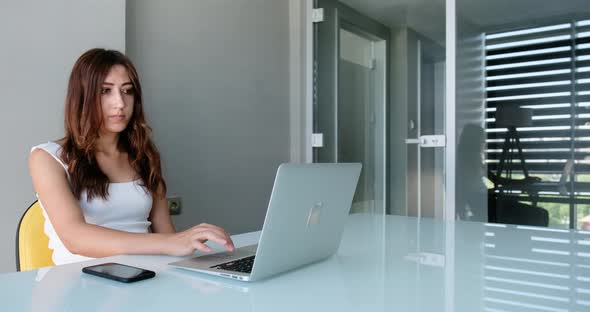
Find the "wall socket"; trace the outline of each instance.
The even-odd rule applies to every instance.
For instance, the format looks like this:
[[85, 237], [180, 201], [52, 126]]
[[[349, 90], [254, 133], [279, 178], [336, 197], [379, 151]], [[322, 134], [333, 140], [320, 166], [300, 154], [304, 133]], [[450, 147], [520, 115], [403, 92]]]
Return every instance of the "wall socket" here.
[[167, 200], [170, 215], [178, 215], [181, 213], [182, 209], [182, 200], [180, 196], [174, 196], [172, 197], [168, 197]]

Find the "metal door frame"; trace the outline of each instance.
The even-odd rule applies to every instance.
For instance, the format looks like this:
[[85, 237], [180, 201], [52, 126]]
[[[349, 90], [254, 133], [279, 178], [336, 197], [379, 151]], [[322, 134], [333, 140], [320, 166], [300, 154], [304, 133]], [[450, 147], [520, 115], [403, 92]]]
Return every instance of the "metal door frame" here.
[[[445, 129], [446, 140], [445, 155], [444, 180], [443, 188], [445, 200], [443, 218], [446, 220], [455, 220], [455, 195], [456, 189], [455, 185], [456, 157], [456, 64], [456, 0], [445, 0], [445, 21], [446, 25], [445, 60]], [[313, 24], [312, 20], [314, 4], [314, 0], [304, 0], [304, 19], [305, 23], [303, 29], [305, 34], [304, 45], [305, 54], [304, 61], [305, 101], [304, 105], [306, 109], [304, 133], [305, 137], [305, 162], [313, 162], [312, 142], [313, 102], [313, 51], [314, 45]], [[386, 170], [389, 170], [389, 163], [386, 159]], [[389, 200], [385, 202], [389, 206]]]
[[[322, 151], [314, 150], [310, 160], [338, 161], [338, 84], [340, 56], [339, 37], [341, 28], [373, 41], [385, 41], [385, 79], [386, 83], [390, 81], [390, 51], [389, 44], [391, 40], [390, 29], [383, 25], [362, 15], [346, 5], [334, 0], [323, 4], [323, 21], [314, 25], [313, 38], [312, 63], [311, 70], [313, 74], [310, 87], [313, 91], [312, 98], [312, 120], [314, 124], [312, 130], [323, 134], [325, 146]], [[388, 140], [389, 124], [388, 108], [390, 101], [390, 88], [386, 85], [385, 90], [383, 108], [384, 112], [383, 121], [384, 127], [383, 132], [383, 165], [384, 169], [383, 180], [383, 200], [385, 210], [389, 205], [390, 196], [387, 190], [389, 183], [389, 144]], [[328, 46], [324, 53], [319, 53], [317, 41], [320, 26], [329, 27], [327, 32], [323, 35], [327, 41], [335, 46]], [[315, 85], [324, 85], [331, 88], [335, 85], [334, 92], [318, 94]], [[318, 82], [314, 81], [317, 72], [329, 72], [334, 74], [322, 76], [326, 79]], [[321, 113], [319, 109], [323, 109], [322, 127], [319, 127], [318, 118], [313, 118]], [[320, 100], [330, 105], [320, 107], [316, 105]], [[313, 1], [313, 5], [317, 6], [320, 1]], [[316, 60], [322, 62], [319, 66]]]

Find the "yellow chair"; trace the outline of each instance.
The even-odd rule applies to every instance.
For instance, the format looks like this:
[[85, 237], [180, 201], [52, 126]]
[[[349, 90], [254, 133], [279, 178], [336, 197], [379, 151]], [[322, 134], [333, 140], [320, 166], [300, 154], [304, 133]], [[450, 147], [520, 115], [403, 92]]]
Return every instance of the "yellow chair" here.
[[49, 240], [44, 231], [44, 226], [45, 218], [42, 212], [42, 209], [38, 201], [35, 201], [24, 213], [18, 225], [16, 239], [16, 259], [17, 271], [26, 271], [55, 265], [52, 260], [53, 251], [48, 246]]

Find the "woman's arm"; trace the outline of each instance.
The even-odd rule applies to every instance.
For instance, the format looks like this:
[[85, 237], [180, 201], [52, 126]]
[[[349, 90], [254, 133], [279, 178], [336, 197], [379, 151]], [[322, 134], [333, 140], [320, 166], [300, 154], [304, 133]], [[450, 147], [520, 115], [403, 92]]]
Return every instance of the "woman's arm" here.
[[[176, 233], [176, 231], [171, 218], [166, 197], [164, 196], [160, 198], [153, 196], [153, 201], [152, 208], [150, 214], [149, 220], [151, 221], [151, 228], [153, 233]], [[161, 185], [159, 188], [159, 194], [162, 194], [163, 189]]]
[[151, 233], [145, 234], [124, 232], [86, 223], [80, 207], [70, 188], [64, 169], [45, 151], [38, 149], [31, 153], [29, 160], [29, 166], [34, 188], [45, 209], [52, 224], [61, 240], [69, 251], [75, 254], [92, 257], [102, 257], [123, 254], [165, 254], [179, 256], [192, 254], [196, 250], [210, 251], [209, 247], [204, 244], [208, 239], [223, 245], [229, 250], [233, 250], [233, 244], [225, 231], [212, 225], [203, 224], [179, 233]]

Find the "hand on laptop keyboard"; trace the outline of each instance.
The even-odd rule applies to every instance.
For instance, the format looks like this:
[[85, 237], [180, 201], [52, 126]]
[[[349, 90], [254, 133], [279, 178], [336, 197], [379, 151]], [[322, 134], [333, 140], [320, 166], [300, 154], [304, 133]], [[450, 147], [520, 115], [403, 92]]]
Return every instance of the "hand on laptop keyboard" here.
[[223, 246], [226, 250], [231, 251], [235, 250], [234, 244], [229, 235], [224, 229], [210, 224], [201, 224], [184, 231], [172, 234], [167, 234], [164, 246], [164, 253], [168, 255], [177, 256], [184, 256], [193, 254], [197, 249], [206, 252], [211, 251], [211, 248], [204, 243], [210, 240]]

